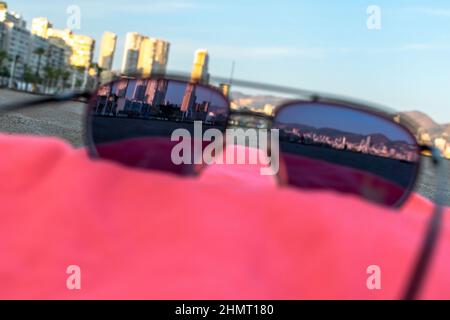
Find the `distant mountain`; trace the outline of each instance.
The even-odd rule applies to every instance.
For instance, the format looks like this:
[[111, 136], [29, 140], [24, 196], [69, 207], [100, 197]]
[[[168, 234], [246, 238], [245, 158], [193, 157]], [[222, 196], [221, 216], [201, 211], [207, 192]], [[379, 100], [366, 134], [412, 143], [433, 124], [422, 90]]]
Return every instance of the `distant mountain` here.
[[[450, 138], [450, 124], [440, 124], [424, 113], [419, 111], [400, 112], [400, 118], [404, 120], [405, 118], [409, 119], [408, 123], [412, 122], [417, 125], [410, 129], [418, 131], [429, 133], [433, 139], [442, 136], [445, 132]], [[279, 106], [287, 99], [270, 95], [249, 95], [236, 91], [232, 93], [232, 99], [238, 106], [250, 109], [262, 109], [266, 104], [270, 104], [274, 106]]]
[[403, 112], [400, 114], [410, 118], [418, 124], [418, 125], [426, 130], [434, 130], [440, 127], [440, 125], [434, 121], [431, 117], [424, 113], [419, 111], [406, 111], [408, 112]]
[[440, 124], [433, 120], [431, 117], [424, 113], [419, 111], [410, 111], [406, 112], [399, 113], [401, 117], [406, 117], [410, 119], [416, 123], [421, 129], [426, 131], [434, 138], [442, 136], [445, 133], [450, 136], [450, 124]]
[[337, 139], [346, 136], [347, 141], [355, 144], [359, 143], [364, 140], [366, 140], [370, 136], [372, 145], [381, 146], [385, 145], [390, 148], [391, 147], [402, 145], [406, 146], [408, 144], [404, 141], [394, 141], [390, 139], [381, 133], [375, 133], [368, 135], [366, 135], [348, 132], [332, 128], [317, 128], [303, 124], [289, 123], [277, 124], [280, 129], [288, 130], [297, 129], [304, 133], [314, 133], [318, 135], [328, 136], [328, 137]]

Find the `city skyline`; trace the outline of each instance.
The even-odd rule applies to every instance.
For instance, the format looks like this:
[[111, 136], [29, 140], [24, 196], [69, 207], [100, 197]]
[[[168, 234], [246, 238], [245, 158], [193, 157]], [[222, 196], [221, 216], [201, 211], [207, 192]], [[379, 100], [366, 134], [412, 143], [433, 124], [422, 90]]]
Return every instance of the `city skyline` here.
[[97, 102], [93, 105], [96, 115], [101, 115], [148, 119], [157, 117], [161, 118], [164, 111], [169, 120], [176, 119], [189, 121], [200, 120], [206, 123], [213, 123], [216, 121], [225, 121], [228, 108], [227, 100], [220, 93], [209, 87], [198, 84], [188, 83], [172, 80], [158, 79], [123, 79], [112, 83], [101, 86], [97, 93]]
[[[382, 10], [382, 28], [378, 31], [368, 30], [366, 24], [368, 18], [366, 1], [353, 1], [334, 6], [322, 0], [311, 2], [286, 1], [283, 6], [271, 1], [263, 4], [252, 1], [237, 4], [232, 1], [221, 3], [197, 0], [188, 1], [176, 0], [124, 3], [117, 1], [87, 1], [81, 0], [77, 2], [82, 11], [82, 23], [80, 32], [92, 35], [98, 42], [106, 29], [119, 35], [117, 53], [123, 52], [126, 33], [133, 31], [168, 40], [172, 43], [168, 69], [189, 73], [192, 63], [192, 52], [199, 48], [207, 48], [213, 58], [209, 65], [212, 75], [229, 76], [232, 60], [236, 61], [236, 78], [256, 80], [346, 95], [387, 105], [401, 111], [420, 110], [429, 114], [439, 123], [450, 123], [447, 99], [447, 89], [450, 84], [450, 37], [446, 31], [450, 26], [448, 2], [418, 0], [393, 2], [385, 0], [376, 2]], [[48, 16], [55, 25], [64, 26], [67, 19], [66, 8], [74, 3], [64, 0], [56, 3], [44, 0], [39, 3], [26, 3], [16, 0], [11, 0], [7, 3], [29, 20], [36, 16]], [[116, 57], [113, 69], [119, 70], [121, 57]], [[98, 19], [98, 12], [102, 12], [102, 19]]]
[[[418, 161], [417, 151], [413, 141], [409, 141], [391, 140], [382, 133], [374, 133], [365, 135], [352, 132], [345, 132], [332, 128], [318, 128], [309, 126], [309, 124], [292, 124], [284, 125], [282, 124], [278, 127], [282, 130], [281, 137], [281, 141], [311, 145], [326, 146], [339, 150], [357, 152], [412, 162]], [[379, 141], [371, 141], [374, 136]]]

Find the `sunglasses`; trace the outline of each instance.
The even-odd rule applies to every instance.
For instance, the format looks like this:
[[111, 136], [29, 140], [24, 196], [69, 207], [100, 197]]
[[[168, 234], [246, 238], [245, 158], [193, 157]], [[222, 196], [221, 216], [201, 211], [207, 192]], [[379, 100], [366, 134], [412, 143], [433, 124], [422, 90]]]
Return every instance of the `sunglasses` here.
[[[270, 129], [269, 135], [277, 135], [277, 148], [267, 147], [267, 152], [280, 169], [275, 173], [279, 184], [309, 190], [332, 190], [343, 194], [356, 196], [380, 205], [398, 209], [412, 193], [420, 171], [423, 151], [431, 153], [435, 164], [442, 164], [439, 152], [428, 146], [420, 145], [411, 130], [416, 126], [407, 119], [399, 119], [395, 113], [384, 108], [324, 94], [291, 88], [234, 80], [231, 85], [228, 79], [211, 77], [211, 81], [220, 84], [215, 86], [205, 83], [192, 81], [189, 76], [176, 74], [151, 76], [146, 78], [118, 76], [99, 86], [96, 91], [44, 97], [12, 106], [2, 106], [0, 112], [21, 108], [76, 99], [88, 105], [85, 119], [86, 145], [92, 157], [112, 161], [134, 168], [164, 171], [178, 175], [199, 175], [206, 165], [201, 156], [210, 146], [209, 142], [198, 138], [199, 131], [202, 138], [210, 132], [225, 134], [230, 127], [244, 127], [261, 130]], [[437, 238], [443, 209], [438, 202], [405, 297], [409, 299], [416, 297]], [[173, 139], [177, 132], [188, 133], [181, 156], [185, 162], [174, 161], [174, 151], [180, 143], [180, 139]], [[230, 87], [249, 90], [253, 95], [247, 95], [239, 91], [230, 94]], [[271, 92], [277, 95], [257, 95], [262, 92]], [[253, 106], [259, 98], [260, 108]]]

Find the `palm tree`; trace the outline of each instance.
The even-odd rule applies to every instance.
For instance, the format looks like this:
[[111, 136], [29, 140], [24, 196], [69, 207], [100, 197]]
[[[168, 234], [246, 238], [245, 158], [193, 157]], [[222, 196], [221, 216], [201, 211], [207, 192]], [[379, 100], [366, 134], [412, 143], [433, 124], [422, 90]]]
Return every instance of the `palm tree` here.
[[97, 87], [100, 81], [101, 75], [102, 73], [105, 69], [101, 67], [100, 67], [98, 63], [91, 63], [89, 67], [95, 70], [95, 76], [93, 80], [94, 83], [93, 84], [94, 87]]
[[70, 76], [70, 73], [67, 71], [63, 69], [55, 69], [54, 71], [55, 85], [58, 86], [61, 79], [61, 87], [63, 91], [64, 89], [67, 81]]
[[49, 87], [51, 87], [53, 80], [55, 77], [56, 70], [50, 66], [46, 66], [45, 68], [44, 66], [44, 74], [46, 79], [47, 79], [44, 85], [44, 92], [46, 92]]
[[92, 67], [95, 71], [98, 77], [105, 69], [101, 67], [100, 67], [98, 63], [91, 63], [90, 66], [91, 69]]
[[30, 83], [31, 83], [35, 84], [38, 80], [38, 79], [34, 73], [33, 75], [31, 68], [27, 65], [25, 65], [24, 68], [23, 79], [26, 85], [26, 90], [28, 90], [28, 87]]
[[61, 74], [63, 82], [62, 85], [63, 90], [67, 89], [66, 88], [67, 82], [69, 79], [71, 75], [71, 73], [69, 71], [65, 70], [63, 70], [62, 75]]
[[[9, 73], [6, 67], [3, 66], [3, 61], [7, 59], [8, 57], [8, 55], [6, 51], [0, 50], [0, 77], [9, 76]], [[0, 83], [1, 86], [4, 83]], [[3, 80], [3, 78], [1, 82], [5, 81]]]
[[33, 53], [37, 55], [38, 55], [38, 60], [36, 72], [36, 76], [39, 76], [40, 72], [41, 63], [42, 55], [46, 54], [45, 53], [45, 49], [41, 47], [36, 49], [35, 49]]
[[0, 69], [1, 69], [3, 65], [3, 61], [8, 58], [8, 56], [7, 52], [6, 52], [2, 50], [0, 50]]

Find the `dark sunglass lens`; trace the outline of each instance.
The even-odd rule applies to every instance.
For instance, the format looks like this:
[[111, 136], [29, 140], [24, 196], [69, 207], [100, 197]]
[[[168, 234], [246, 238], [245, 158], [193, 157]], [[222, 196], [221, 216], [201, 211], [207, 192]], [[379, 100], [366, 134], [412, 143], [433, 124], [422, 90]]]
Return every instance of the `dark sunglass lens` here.
[[[95, 152], [100, 158], [116, 161], [128, 166], [139, 168], [163, 170], [179, 174], [191, 174], [197, 171], [203, 165], [199, 162], [205, 143], [196, 141], [196, 137], [202, 137], [205, 130], [213, 128], [223, 132], [226, 127], [229, 110], [228, 100], [220, 93], [212, 87], [180, 81], [161, 79], [157, 80], [153, 79], [140, 80], [130, 79], [124, 79], [101, 87], [92, 101], [90, 107], [90, 130], [91, 144]], [[173, 160], [172, 151], [181, 142], [192, 147], [182, 149], [180, 156], [187, 161], [181, 163]], [[186, 133], [181, 136], [177, 132]]]
[[345, 106], [316, 103], [299, 103], [283, 107], [277, 112], [273, 127], [280, 130], [280, 149], [285, 168], [280, 177], [285, 182], [294, 186], [309, 189], [331, 189], [339, 192], [355, 194], [377, 203], [390, 206], [394, 206], [402, 202], [410, 192], [417, 176], [419, 161], [419, 151], [415, 138], [403, 127], [378, 115]]

